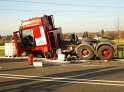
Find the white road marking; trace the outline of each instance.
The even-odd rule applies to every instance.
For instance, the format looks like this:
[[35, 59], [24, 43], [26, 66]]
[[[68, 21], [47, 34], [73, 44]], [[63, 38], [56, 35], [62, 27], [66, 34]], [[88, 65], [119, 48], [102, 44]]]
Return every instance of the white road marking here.
[[69, 80], [82, 81], [91, 81], [102, 82], [106, 82], [119, 83], [124, 83], [124, 81], [119, 81], [105, 80], [98, 80], [84, 79], [80, 79], [72, 78], [58, 77], [49, 77], [35, 76], [25, 75], [21, 75], [7, 74], [0, 74], [1, 75], [6, 76], [10, 76], [17, 77], [15, 76], [19, 77], [30, 78], [41, 78], [45, 79], [45, 78], [49, 79], [53, 79], [56, 80], [54, 79], [59, 80], [63, 80], [61, 79], [65, 80], [63, 79]]
[[98, 80], [84, 79], [69, 78], [61, 77], [46, 77], [36, 76], [22, 75], [7, 74], [0, 74], [1, 79], [2, 78], [6, 78], [19, 79], [31, 80], [38, 81], [48, 81], [61, 82], [68, 83], [72, 83], [76, 84], [74, 83], [79, 84], [90, 84], [99, 85], [103, 85], [118, 86], [124, 86], [124, 81], [118, 81], [104, 80]]
[[91, 81], [102, 82], [106, 82], [119, 83], [124, 83], [124, 81], [119, 81], [105, 80], [98, 80], [84, 79], [80, 79], [72, 78], [58, 77], [49, 77], [35, 76], [26, 75], [22, 75], [8, 74], [0, 74], [1, 75], [14, 76], [22, 77], [33, 78], [43, 78], [56, 79], [62, 80], [63, 79], [71, 80], [82, 81]]
[[22, 75], [10, 74], [0, 74], [0, 75], [11, 76], [16, 76], [29, 77], [41, 77], [39, 76], [34, 76], [26, 75]]
[[100, 66], [104, 67], [105, 66], [109, 66], [107, 65], [82, 65], [82, 67], [95, 67]]

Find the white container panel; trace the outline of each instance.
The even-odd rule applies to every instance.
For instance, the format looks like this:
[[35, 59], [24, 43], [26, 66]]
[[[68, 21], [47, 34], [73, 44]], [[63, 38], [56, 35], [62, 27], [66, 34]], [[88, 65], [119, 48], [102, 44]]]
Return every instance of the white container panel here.
[[15, 45], [14, 43], [5, 43], [5, 56], [10, 57], [11, 56], [12, 57], [16, 55], [17, 55]]

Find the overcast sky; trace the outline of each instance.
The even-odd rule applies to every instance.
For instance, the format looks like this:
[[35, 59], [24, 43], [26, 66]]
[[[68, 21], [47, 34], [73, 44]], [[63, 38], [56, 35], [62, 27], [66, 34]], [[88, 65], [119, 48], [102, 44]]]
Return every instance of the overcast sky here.
[[117, 26], [117, 19], [118, 17], [120, 21], [120, 25], [121, 29], [124, 29], [124, 0], [0, 0], [0, 34], [3, 35], [11, 34], [19, 29], [19, 25], [21, 24], [21, 20], [26, 20], [30, 18], [35, 17], [43, 16], [44, 14], [53, 15], [54, 15], [54, 18], [56, 27], [62, 27], [62, 30], [64, 33], [69, 32], [82, 32], [87, 31], [91, 32], [96, 31], [100, 31], [101, 29], [108, 30], [115, 30]]

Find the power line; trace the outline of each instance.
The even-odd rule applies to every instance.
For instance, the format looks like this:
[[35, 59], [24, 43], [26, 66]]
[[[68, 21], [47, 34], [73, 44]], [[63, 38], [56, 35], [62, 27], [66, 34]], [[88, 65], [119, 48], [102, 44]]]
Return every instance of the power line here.
[[24, 11], [22, 12], [27, 11], [25, 12], [30, 11], [34, 11], [32, 10], [25, 10], [13, 9], [0, 9], [2, 11], [18, 11], [16, 12]]
[[38, 12], [36, 11], [40, 12], [38, 11], [47, 12], [94, 12], [92, 11], [54, 11], [50, 10], [52, 11], [46, 10], [26, 10], [14, 9], [0, 9], [0, 10], [5, 11], [15, 11], [20, 12], [20, 11], [24, 12], [22, 11], [27, 12], [35, 11]]
[[35, 3], [40, 4], [38, 3], [43, 4], [50, 5], [48, 4], [52, 5], [56, 5], [67, 6], [74, 6], [83, 7], [81, 6], [86, 7], [95, 7], [108, 8], [124, 8], [124, 7], [121, 6], [121, 7], [112, 6], [102, 5], [97, 6], [99, 5], [90, 5], [86, 4], [88, 5], [84, 4], [86, 5], [82, 4], [70, 4], [60, 3], [56, 3], [42, 2], [38, 2], [30, 1], [16, 0], [0, 0], [1, 1], [7, 1], [12, 2], [25, 3], [33, 3], [34, 4]]
[[[86, 13], [97, 14], [95, 13], [99, 14], [103, 14], [104, 13], [105, 15], [105, 12], [99, 11], [62, 11], [48, 10], [28, 10], [24, 9], [26, 10], [18, 9], [9, 9], [5, 8], [7, 9], [3, 8], [4, 9], [0, 8], [0, 12], [13, 12], [11, 11], [17, 12], [21, 12], [19, 13], [23, 12], [28, 13], [37, 12], [46, 13], [50, 12], [54, 13], [58, 12], [56, 13], [74, 13], [72, 14], [81, 13]], [[116, 13], [118, 12], [106, 12], [106, 14], [111, 14]], [[122, 11], [121, 13], [123, 13]]]

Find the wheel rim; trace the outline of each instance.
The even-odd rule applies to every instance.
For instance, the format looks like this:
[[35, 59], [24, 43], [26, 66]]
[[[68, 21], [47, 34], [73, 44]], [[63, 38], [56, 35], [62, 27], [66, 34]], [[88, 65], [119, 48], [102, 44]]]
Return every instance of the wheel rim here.
[[108, 58], [110, 56], [111, 52], [109, 49], [106, 49], [102, 51], [102, 56], [106, 58]]
[[88, 56], [89, 55], [89, 51], [87, 49], [83, 49], [82, 52], [83, 57], [84, 56]]

